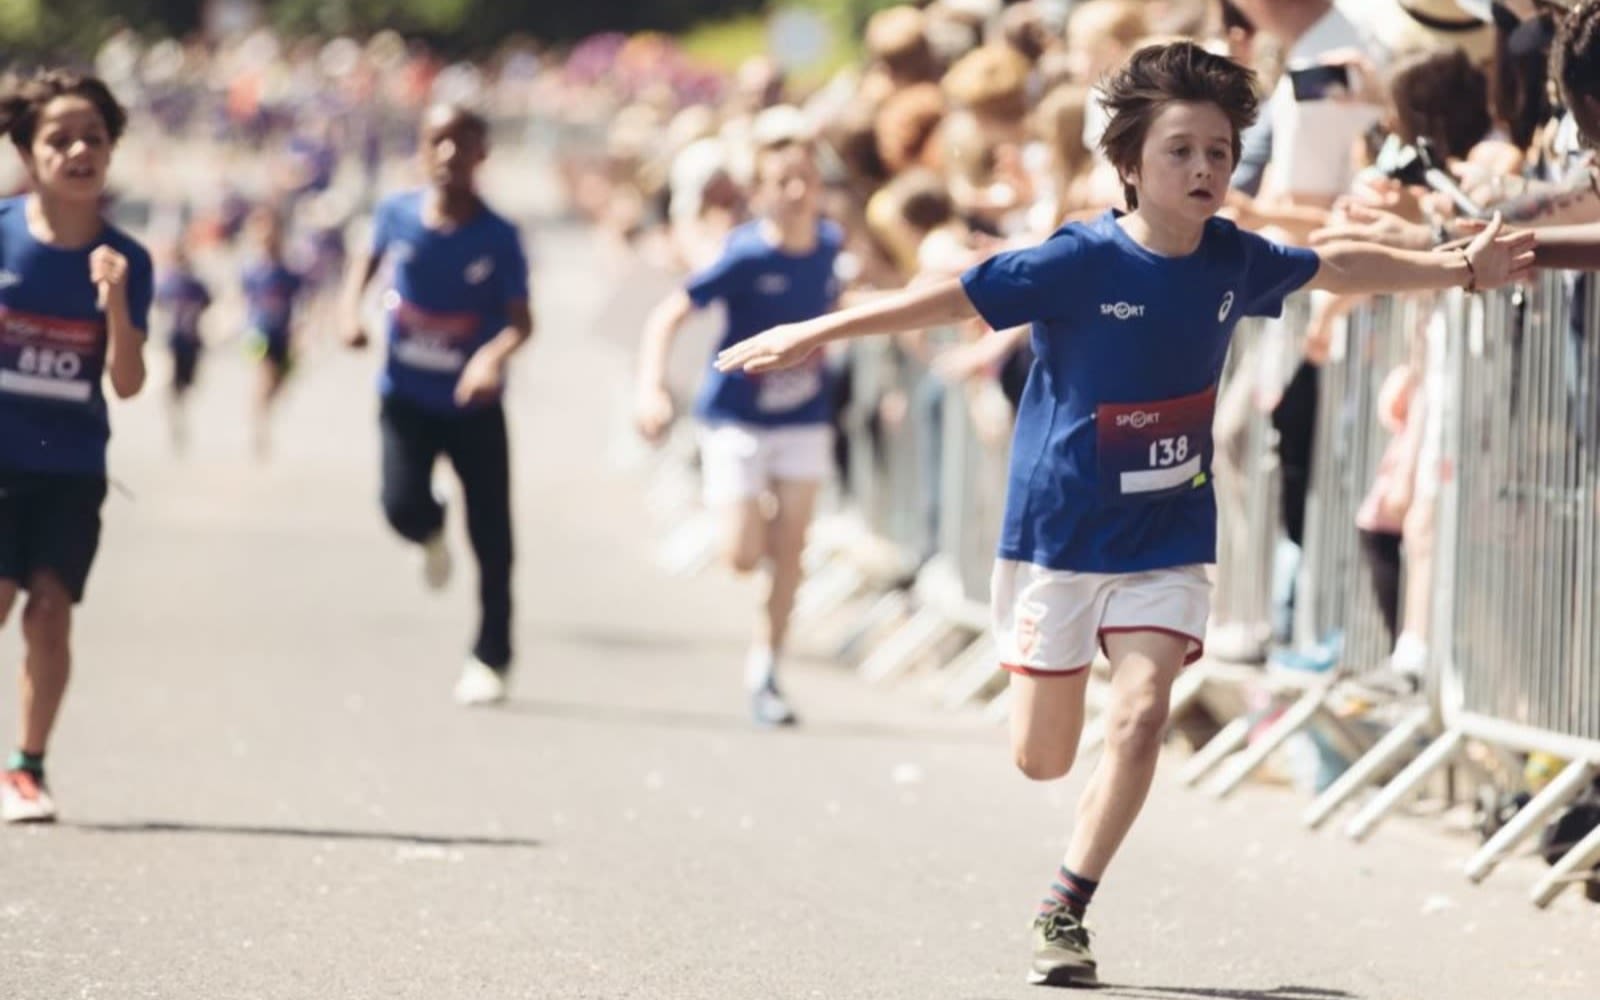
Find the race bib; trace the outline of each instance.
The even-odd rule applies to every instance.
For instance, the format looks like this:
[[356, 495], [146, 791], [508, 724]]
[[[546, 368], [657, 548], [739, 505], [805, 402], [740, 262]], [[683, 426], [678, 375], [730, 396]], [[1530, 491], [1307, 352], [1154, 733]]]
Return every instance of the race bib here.
[[392, 346], [393, 357], [401, 364], [423, 371], [439, 373], [458, 373], [463, 369], [471, 353], [470, 343], [477, 330], [479, 318], [469, 313], [442, 313], [426, 311], [397, 298], [392, 307], [395, 334]]
[[44, 400], [81, 404], [90, 402], [103, 368], [104, 331], [100, 323], [50, 317], [0, 309], [0, 394]]
[[756, 404], [758, 410], [763, 413], [780, 413], [797, 409], [812, 401], [823, 389], [823, 373], [820, 365], [813, 364], [794, 369], [767, 373], [758, 377]]
[[1129, 404], [1103, 404], [1096, 409], [1099, 482], [1102, 501], [1113, 504], [1139, 503], [1180, 495], [1208, 484], [1213, 449], [1212, 426], [1216, 395], [1215, 387], [1198, 394], [1164, 401]]

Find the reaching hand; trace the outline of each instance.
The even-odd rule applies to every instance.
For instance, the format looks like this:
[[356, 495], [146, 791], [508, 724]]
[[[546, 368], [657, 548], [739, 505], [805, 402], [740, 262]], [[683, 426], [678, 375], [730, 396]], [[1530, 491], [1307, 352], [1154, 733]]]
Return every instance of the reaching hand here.
[[1374, 243], [1398, 249], [1427, 250], [1433, 246], [1432, 233], [1426, 225], [1410, 222], [1396, 214], [1353, 200], [1342, 207], [1342, 220], [1315, 230], [1311, 235], [1311, 243], [1316, 247], [1340, 240], [1353, 240]]
[[636, 429], [651, 444], [659, 443], [674, 418], [675, 406], [670, 392], [664, 386], [647, 386], [642, 388], [635, 405], [634, 421]]
[[742, 371], [755, 374], [796, 367], [805, 361], [819, 346], [805, 323], [781, 325], [731, 346], [718, 355], [714, 366], [721, 372]]
[[1527, 279], [1534, 264], [1535, 256], [1536, 235], [1532, 230], [1506, 231], [1501, 217], [1497, 212], [1491, 220], [1463, 251], [1472, 269], [1475, 289], [1488, 290]]

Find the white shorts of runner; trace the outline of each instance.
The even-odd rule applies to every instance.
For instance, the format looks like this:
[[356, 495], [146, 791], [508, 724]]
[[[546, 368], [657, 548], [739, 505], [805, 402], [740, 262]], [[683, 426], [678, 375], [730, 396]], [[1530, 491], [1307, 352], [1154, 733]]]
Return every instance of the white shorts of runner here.
[[992, 614], [1001, 663], [1006, 670], [1028, 676], [1072, 674], [1090, 667], [1107, 634], [1145, 631], [1163, 633], [1187, 640], [1185, 665], [1201, 658], [1212, 587], [1204, 566], [1190, 565], [1129, 574], [1100, 574], [1058, 570], [1000, 558], [995, 564], [991, 585]]
[[833, 428], [825, 424], [771, 427], [734, 423], [718, 423], [703, 426], [699, 435], [704, 499], [708, 506], [723, 506], [762, 496], [778, 481], [824, 481], [830, 477], [833, 469]]

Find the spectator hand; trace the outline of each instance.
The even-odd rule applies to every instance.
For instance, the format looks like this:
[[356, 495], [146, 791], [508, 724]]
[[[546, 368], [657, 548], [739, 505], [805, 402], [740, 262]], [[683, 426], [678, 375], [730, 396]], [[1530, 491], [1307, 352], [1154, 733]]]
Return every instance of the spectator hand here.
[[1534, 264], [1536, 236], [1532, 230], [1507, 231], [1498, 212], [1462, 251], [1471, 266], [1475, 290], [1487, 290], [1524, 280], [1528, 277]]
[[1314, 247], [1341, 240], [1352, 240], [1374, 243], [1398, 249], [1415, 250], [1429, 250], [1433, 245], [1432, 231], [1425, 224], [1409, 221], [1393, 213], [1358, 202], [1351, 202], [1344, 206], [1338, 221], [1313, 231], [1311, 241]]
[[795, 367], [804, 362], [819, 346], [806, 323], [779, 325], [729, 347], [717, 356], [714, 367], [723, 372], [743, 371], [751, 375]]

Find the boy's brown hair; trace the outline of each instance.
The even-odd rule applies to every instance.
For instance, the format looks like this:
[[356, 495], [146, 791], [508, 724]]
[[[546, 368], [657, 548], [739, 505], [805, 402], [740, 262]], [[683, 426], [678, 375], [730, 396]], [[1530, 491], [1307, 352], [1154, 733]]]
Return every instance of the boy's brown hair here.
[[113, 145], [121, 138], [127, 122], [127, 113], [101, 79], [65, 69], [46, 69], [27, 77], [10, 77], [0, 85], [0, 133], [8, 136], [19, 150], [27, 151], [31, 149], [40, 116], [47, 105], [57, 97], [81, 97], [96, 107]]
[[1218, 56], [1193, 43], [1181, 41], [1142, 48], [1102, 84], [1102, 102], [1111, 119], [1100, 140], [1101, 149], [1123, 179], [1128, 209], [1137, 209], [1137, 192], [1127, 178], [1139, 170], [1143, 146], [1154, 121], [1171, 103], [1210, 103], [1221, 109], [1232, 125], [1231, 151], [1234, 164], [1239, 160], [1242, 132], [1256, 120], [1259, 105], [1256, 76], [1253, 71], [1224, 56]]

